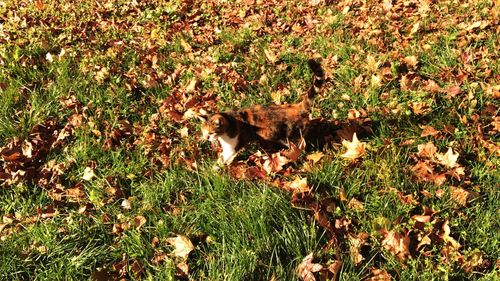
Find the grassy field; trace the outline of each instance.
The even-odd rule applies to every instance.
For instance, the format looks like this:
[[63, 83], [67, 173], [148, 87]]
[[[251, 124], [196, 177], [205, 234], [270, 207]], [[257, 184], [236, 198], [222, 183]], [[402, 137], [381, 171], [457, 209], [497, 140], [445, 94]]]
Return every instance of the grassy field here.
[[[335, 280], [500, 280], [500, 147], [499, 1], [322, 1], [126, 1], [0, 0], [0, 235], [0, 280]], [[199, 115], [252, 105], [296, 102], [312, 83], [306, 60], [313, 57], [322, 63], [328, 81], [314, 101], [311, 117], [329, 121], [340, 127], [329, 132], [335, 139], [324, 147], [310, 146], [294, 161], [280, 162], [280, 152], [267, 152], [254, 145], [242, 153], [231, 166], [216, 170], [217, 147], [201, 140]], [[357, 142], [341, 138], [366, 124], [373, 124], [373, 133]]]

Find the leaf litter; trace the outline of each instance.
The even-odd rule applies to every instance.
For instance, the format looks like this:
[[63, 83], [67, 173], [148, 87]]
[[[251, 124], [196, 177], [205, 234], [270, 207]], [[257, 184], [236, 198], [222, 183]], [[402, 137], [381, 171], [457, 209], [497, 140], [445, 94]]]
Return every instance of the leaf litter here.
[[[263, 3], [261, 8], [255, 9], [255, 1], [244, 1], [237, 10], [227, 3], [210, 2], [203, 10], [195, 9], [196, 3], [190, 1], [178, 5], [178, 10], [186, 15], [170, 20], [167, 15], [160, 16], [171, 25], [165, 31], [152, 21], [133, 25], [125, 18], [137, 16], [148, 5], [135, 2], [121, 6], [121, 10], [115, 12], [112, 5], [95, 3], [89, 11], [96, 15], [117, 13], [120, 17], [102, 18], [67, 27], [81, 39], [73, 40], [63, 33], [59, 39], [65, 46], [59, 50], [47, 50], [42, 54], [43, 64], [54, 65], [69, 55], [80, 61], [81, 72], [90, 74], [97, 84], [108, 85], [115, 74], [124, 73], [122, 85], [132, 93], [171, 86], [169, 97], [151, 101], [159, 107], [144, 126], [126, 119], [112, 123], [95, 124], [75, 96], [70, 95], [60, 100], [61, 105], [72, 113], [66, 120], [48, 119], [33, 127], [25, 139], [13, 139], [0, 149], [1, 163], [0, 186], [11, 188], [19, 184], [39, 185], [56, 201], [79, 202], [83, 214], [93, 209], [86, 199], [84, 182], [67, 183], [65, 172], [76, 167], [72, 162], [56, 162], [48, 157], [69, 144], [81, 127], [89, 126], [96, 138], [103, 137], [103, 148], [108, 151], [123, 147], [142, 150], [157, 167], [144, 173], [150, 176], [157, 169], [167, 169], [172, 165], [184, 165], [196, 171], [200, 157], [215, 156], [195, 145], [186, 148], [185, 142], [196, 135], [196, 117], [215, 111], [224, 103], [213, 88], [206, 90], [203, 84], [208, 76], [215, 83], [228, 83], [232, 91], [242, 95], [252, 84], [239, 69], [243, 63], [215, 61], [210, 53], [199, 46], [211, 46], [220, 40], [221, 27], [249, 28], [260, 35], [292, 34], [301, 36], [307, 43], [312, 32], [340, 33], [353, 31], [353, 38], [371, 44], [378, 52], [350, 56], [351, 61], [363, 60], [369, 73], [358, 74], [351, 84], [361, 95], [367, 86], [377, 90], [389, 80], [399, 83], [401, 92], [428, 91], [427, 99], [369, 109], [356, 108], [347, 111], [347, 120], [358, 121], [379, 111], [398, 116], [406, 108], [415, 116], [423, 119], [435, 109], [433, 103], [442, 98], [449, 100], [465, 97], [470, 93], [464, 81], [483, 81], [480, 86], [487, 96], [498, 100], [499, 90], [490, 67], [497, 56], [479, 43], [487, 30], [494, 30], [498, 19], [481, 19], [481, 13], [459, 14], [449, 11], [448, 6], [426, 1], [383, 1], [374, 5], [352, 1], [312, 1], [294, 6], [299, 13], [288, 13], [289, 20], [283, 22], [280, 13], [287, 10], [279, 3]], [[332, 213], [338, 203], [331, 198], [323, 198], [314, 179], [307, 173], [329, 161], [334, 153], [327, 149], [310, 154], [300, 144], [287, 151], [254, 153], [245, 161], [236, 161], [227, 170], [234, 179], [261, 180], [290, 192], [292, 204], [306, 208], [315, 222], [330, 235], [321, 255], [333, 248], [336, 252], [345, 241], [351, 241], [350, 255], [355, 264], [362, 265], [366, 259], [360, 249], [378, 239], [385, 250], [403, 262], [419, 253], [426, 255], [432, 246], [437, 246], [443, 260], [456, 262], [468, 271], [483, 267], [488, 259], [481, 251], [468, 255], [461, 252], [463, 241], [458, 242], [448, 220], [425, 208], [423, 214], [410, 216], [414, 225], [407, 229], [382, 229], [379, 235], [356, 233], [356, 220]], [[410, 174], [419, 182], [440, 187], [436, 192], [423, 190], [418, 194], [409, 194], [395, 189], [400, 202], [419, 208], [423, 204], [421, 196], [443, 198], [449, 193], [451, 199], [462, 207], [466, 207], [482, 196], [466, 183], [472, 179], [463, 146], [449, 143], [436, 145], [440, 141], [448, 141], [456, 127], [422, 125], [420, 136], [429, 142], [418, 146], [418, 152], [410, 154], [412, 165]], [[459, 57], [462, 65], [455, 69], [440, 69], [439, 74], [424, 78], [420, 71], [425, 62], [421, 55], [404, 49], [411, 43], [429, 51], [443, 26], [457, 25], [457, 44], [471, 47]], [[493, 155], [500, 153], [495, 135], [499, 130], [496, 105], [493, 111], [477, 117], [462, 118], [464, 124], [475, 131], [474, 150], [484, 149]], [[343, 264], [338, 254], [330, 264], [320, 255], [311, 253], [299, 264], [298, 276], [305, 281], [330, 272], [336, 276]], [[335, 135], [343, 145], [340, 156], [352, 162], [362, 162], [368, 146], [373, 145], [358, 140], [359, 132], [339, 128]], [[188, 237], [180, 235], [166, 240], [173, 250], [169, 255], [158, 254], [158, 262], [172, 256], [181, 260], [176, 266], [180, 276], [189, 276], [187, 260], [193, 246]], [[168, 71], [158, 65], [168, 60], [158, 47], [174, 42], [176, 37], [184, 32], [190, 36], [178, 39], [182, 52], [167, 54], [189, 63], [173, 65]], [[144, 269], [142, 263], [124, 255], [122, 260], [113, 264], [114, 271], [121, 277], [126, 276], [129, 269], [138, 277]], [[140, 214], [113, 225], [113, 233], [119, 234], [128, 229], [143, 230], [148, 221]], [[279, 67], [286, 51], [280, 42], [271, 42], [262, 54], [266, 61]], [[36, 219], [6, 214], [0, 227], [2, 236]], [[119, 62], [128, 50], [138, 54], [138, 64], [129, 68], [104, 64], [103, 45], [107, 48], [106, 55]], [[119, 186], [114, 185], [106, 191], [112, 201], [120, 199], [122, 208], [126, 213], [135, 208], [136, 202], [123, 194]], [[106, 177], [97, 166], [90, 164], [80, 172], [82, 182], [97, 181]], [[111, 32], [130, 32], [134, 39], [102, 42], [96, 39]], [[52, 204], [37, 209], [37, 219], [48, 219], [58, 216], [58, 206]], [[344, 194], [340, 200], [352, 211], [363, 212], [365, 203]], [[386, 270], [371, 267], [368, 280], [391, 280]], [[340, 56], [325, 58], [327, 76], [332, 77]], [[10, 22], [0, 34], [0, 42], [18, 36], [16, 29], [10, 29]], [[36, 25], [45, 29], [52, 26], [37, 18], [23, 18], [27, 25]], [[222, 10], [215, 27], [210, 9], [217, 5]], [[357, 100], [357, 95], [341, 93], [341, 99], [347, 103]], [[50, 4], [35, 0], [36, 10], [47, 10]], [[339, 24], [343, 27], [332, 31], [325, 27], [332, 24]], [[59, 3], [61, 10], [68, 11], [75, 8]], [[162, 132], [161, 121], [172, 125]], [[24, 65], [33, 62], [32, 58], [23, 57]], [[401, 140], [411, 147], [415, 139]], [[379, 96], [390, 99], [392, 95], [388, 92]], [[341, 23], [333, 10], [342, 15]], [[439, 21], [428, 20], [431, 14]], [[282, 102], [283, 94], [275, 99]], [[277, 9], [268, 9], [275, 4]], [[54, 19], [46, 18], [50, 24]]]

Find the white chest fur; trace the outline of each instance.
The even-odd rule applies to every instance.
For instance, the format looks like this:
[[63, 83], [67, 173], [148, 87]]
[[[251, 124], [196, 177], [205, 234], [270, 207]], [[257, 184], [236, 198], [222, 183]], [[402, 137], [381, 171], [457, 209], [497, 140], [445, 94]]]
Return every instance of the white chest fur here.
[[236, 147], [238, 143], [238, 137], [231, 138], [227, 135], [225, 134], [217, 137], [220, 144], [222, 148], [222, 160], [226, 163], [227, 163], [231, 162], [236, 154]]

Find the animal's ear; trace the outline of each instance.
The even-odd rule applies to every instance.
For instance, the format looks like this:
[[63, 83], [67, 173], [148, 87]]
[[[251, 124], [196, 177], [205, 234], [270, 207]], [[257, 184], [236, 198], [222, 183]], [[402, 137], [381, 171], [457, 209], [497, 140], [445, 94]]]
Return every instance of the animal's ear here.
[[212, 119], [212, 121], [211, 121], [216, 128], [219, 128], [224, 126], [226, 121], [225, 122], [225, 118], [221, 116], [217, 116], [217, 117]]

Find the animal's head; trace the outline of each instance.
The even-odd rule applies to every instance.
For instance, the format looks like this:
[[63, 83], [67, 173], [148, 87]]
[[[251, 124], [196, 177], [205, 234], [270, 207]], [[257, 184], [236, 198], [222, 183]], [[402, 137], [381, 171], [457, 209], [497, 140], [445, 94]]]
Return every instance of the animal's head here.
[[202, 131], [202, 135], [204, 139], [213, 140], [217, 136], [223, 135], [224, 134], [228, 131], [229, 127], [229, 120], [224, 115], [220, 114], [214, 114], [204, 121], [204, 122], [201, 127]]

